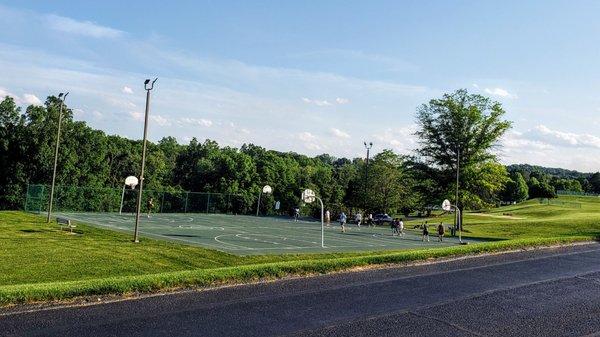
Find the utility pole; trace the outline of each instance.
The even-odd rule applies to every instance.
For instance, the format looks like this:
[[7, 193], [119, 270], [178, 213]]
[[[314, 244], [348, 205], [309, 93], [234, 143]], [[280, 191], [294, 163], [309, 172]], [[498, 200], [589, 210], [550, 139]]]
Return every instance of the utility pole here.
[[138, 231], [142, 200], [144, 177], [145, 162], [146, 156], [147, 134], [148, 120], [149, 114], [150, 92], [153, 88], [154, 84], [157, 80], [157, 78], [150, 83], [150, 79], [146, 79], [144, 83], [145, 90], [147, 91], [146, 100], [144, 129], [143, 134], [142, 155], [141, 170], [139, 182], [139, 189], [137, 201], [137, 206], [135, 223], [134, 236], [134, 242], [139, 242]]
[[57, 163], [59, 148], [61, 131], [62, 117], [62, 113], [64, 102], [66, 98], [69, 93], [67, 92], [66, 94], [60, 93], [58, 97], [61, 101], [60, 104], [58, 120], [57, 138], [56, 139], [55, 151], [53, 171], [51, 189], [49, 202], [47, 216], [47, 223], [51, 222], [50, 221], [53, 204], [53, 199], [57, 169]]
[[365, 174], [364, 192], [363, 197], [363, 210], [366, 215], [367, 209], [367, 195], [368, 177], [368, 173], [369, 159], [370, 149], [372, 148], [373, 144], [372, 142], [367, 143], [365, 140], [364, 145], [367, 151], [366, 159]]

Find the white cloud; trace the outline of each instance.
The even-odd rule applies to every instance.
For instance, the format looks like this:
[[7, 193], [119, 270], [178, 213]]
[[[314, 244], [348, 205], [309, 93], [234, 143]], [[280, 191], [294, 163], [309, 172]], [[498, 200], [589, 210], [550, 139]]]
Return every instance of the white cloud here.
[[32, 94], [24, 94], [23, 97], [22, 101], [26, 104], [31, 105], [42, 105], [42, 101], [36, 96]]
[[317, 105], [315, 106], [330, 106], [333, 104], [326, 100], [315, 100], [303, 97], [302, 99], [305, 103]]
[[417, 126], [413, 124], [407, 126], [395, 128], [384, 128], [382, 131], [372, 135], [376, 145], [380, 148], [390, 148], [395, 151], [405, 154], [409, 153], [417, 147], [418, 143], [418, 139], [414, 134], [417, 128]]
[[302, 141], [306, 142], [310, 142], [315, 141], [317, 137], [311, 133], [306, 131], [298, 134], [297, 137], [299, 139]]
[[495, 88], [485, 88], [484, 91], [488, 94], [495, 96], [512, 99], [516, 99], [519, 97], [515, 94], [511, 93], [506, 90], [502, 88], [497, 87]]
[[576, 133], [553, 130], [543, 125], [538, 125], [529, 131], [529, 136], [535, 139], [539, 139], [546, 142], [559, 146], [576, 147], [584, 147], [600, 149], [600, 137], [583, 133]]
[[338, 97], [334, 99], [332, 104], [332, 101], [327, 100], [311, 99], [303, 96], [302, 101], [308, 104], [311, 104], [322, 107], [325, 106], [331, 106], [335, 103], [341, 105], [349, 103], [349, 99], [345, 98]]
[[133, 90], [129, 87], [128, 86], [124, 86], [122, 89], [122, 92], [128, 94], [133, 94]]
[[122, 36], [124, 32], [110, 27], [102, 26], [90, 21], [79, 21], [71, 18], [51, 14], [46, 16], [46, 20], [50, 28], [58, 31], [75, 35], [78, 35], [96, 38], [117, 38]]
[[134, 111], [130, 111], [129, 114], [131, 118], [137, 121], [143, 121], [144, 119], [144, 114], [140, 112]]
[[339, 129], [335, 128], [331, 128], [330, 130], [333, 135], [338, 138], [346, 139], [350, 138], [350, 135], [347, 133]]
[[213, 125], [213, 122], [210, 120], [202, 118], [198, 119], [199, 118], [193, 118], [185, 117], [179, 119], [179, 124], [181, 125], [185, 124], [190, 125], [197, 125], [205, 127], [209, 127]]

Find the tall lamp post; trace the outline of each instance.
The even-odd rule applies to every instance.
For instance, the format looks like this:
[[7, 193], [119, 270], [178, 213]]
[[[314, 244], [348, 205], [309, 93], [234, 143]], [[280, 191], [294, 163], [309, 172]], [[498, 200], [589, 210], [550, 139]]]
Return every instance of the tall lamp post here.
[[[459, 198], [459, 182], [460, 162], [460, 148], [457, 148], [457, 157], [456, 178], [456, 193], [455, 206], [458, 210]], [[462, 214], [461, 212], [457, 212], [455, 213], [456, 219], [456, 223], [458, 227], [462, 230]]]
[[146, 79], [144, 83], [145, 90], [147, 91], [146, 100], [145, 113], [144, 130], [143, 135], [142, 156], [141, 169], [139, 181], [139, 189], [137, 201], [136, 217], [135, 221], [134, 238], [134, 242], [139, 242], [138, 233], [139, 223], [141, 208], [143, 188], [145, 163], [146, 154], [147, 132], [149, 112], [150, 92], [153, 88], [154, 84], [157, 80], [157, 77], [150, 83], [150, 79]]
[[363, 211], [366, 212], [367, 204], [367, 193], [368, 177], [368, 173], [369, 159], [370, 149], [372, 148], [373, 144], [372, 142], [367, 143], [365, 140], [364, 145], [367, 151], [366, 159], [365, 176], [364, 190], [363, 199]]
[[61, 131], [62, 117], [62, 113], [64, 102], [69, 92], [65, 93], [67, 94], [59, 93], [58, 97], [60, 101], [60, 104], [58, 120], [57, 136], [56, 140], [54, 162], [51, 189], [49, 202], [47, 216], [47, 223], [51, 222], [50, 221], [53, 204], [53, 197], [54, 193], [55, 183], [57, 168], [57, 163], [59, 147]]

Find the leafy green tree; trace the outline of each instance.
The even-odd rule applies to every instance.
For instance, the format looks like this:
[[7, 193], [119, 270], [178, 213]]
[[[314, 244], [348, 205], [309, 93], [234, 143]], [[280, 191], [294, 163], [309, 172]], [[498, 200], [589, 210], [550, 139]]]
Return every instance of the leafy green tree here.
[[510, 180], [506, 183], [505, 190], [503, 196], [505, 201], [521, 202], [527, 200], [529, 197], [529, 189], [525, 180], [523, 176], [520, 172], [514, 172], [510, 174]]
[[459, 208], [470, 207], [480, 207], [493, 204], [495, 197], [495, 192], [499, 191], [507, 180], [507, 172], [499, 167], [496, 157], [491, 150], [497, 145], [500, 138], [511, 126], [510, 122], [502, 119], [505, 112], [500, 104], [480, 95], [469, 94], [466, 90], [462, 89], [450, 94], [446, 94], [440, 99], [433, 99], [419, 108], [417, 112], [417, 123], [419, 128], [416, 134], [419, 138], [420, 147], [416, 150], [425, 163], [435, 168], [438, 172], [433, 176], [439, 186], [444, 190], [447, 197], [451, 197], [456, 186], [454, 176], [459, 163], [461, 171], [460, 197], [458, 203]]

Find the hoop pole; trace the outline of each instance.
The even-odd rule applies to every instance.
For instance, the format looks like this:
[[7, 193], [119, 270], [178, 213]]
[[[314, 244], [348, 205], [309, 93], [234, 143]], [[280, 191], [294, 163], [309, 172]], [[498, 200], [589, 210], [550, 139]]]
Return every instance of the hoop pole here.
[[324, 206], [321, 198], [316, 198], [320, 201], [321, 207], [321, 247], [324, 248], [325, 248], [324, 243]]
[[261, 202], [262, 190], [259, 194], [259, 196], [257, 206], [256, 216], [259, 216], [260, 200]]
[[126, 186], [125, 184], [123, 187], [121, 199], [119, 214], [121, 215], [122, 214], [122, 210], [124, 201], [124, 198]]

